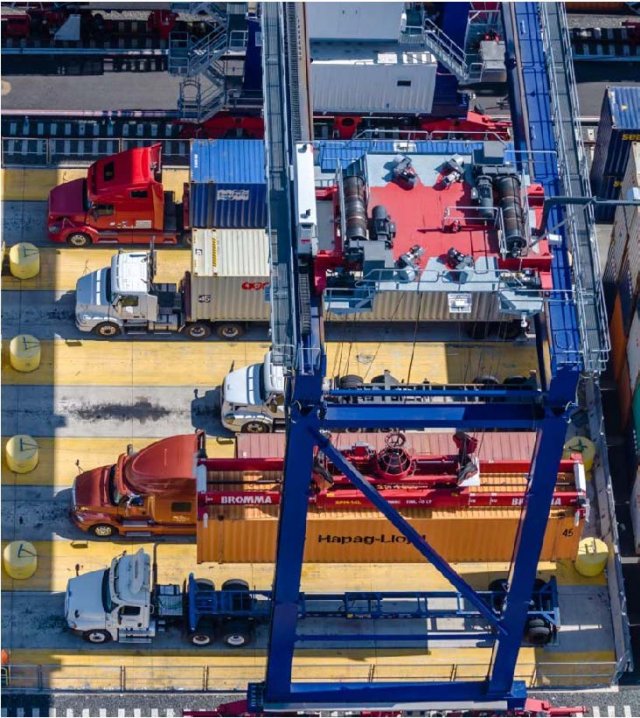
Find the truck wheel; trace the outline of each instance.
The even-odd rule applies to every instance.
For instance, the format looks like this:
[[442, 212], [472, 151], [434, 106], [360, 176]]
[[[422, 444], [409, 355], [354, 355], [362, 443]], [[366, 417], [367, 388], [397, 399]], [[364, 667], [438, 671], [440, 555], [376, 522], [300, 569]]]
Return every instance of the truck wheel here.
[[250, 626], [247, 622], [238, 620], [232, 620], [227, 623], [223, 629], [222, 641], [231, 648], [241, 648], [246, 646], [252, 642], [252, 631]]
[[83, 633], [83, 639], [88, 642], [94, 644], [102, 644], [107, 643], [111, 641], [111, 637], [109, 633], [103, 630], [91, 630]]
[[[371, 383], [376, 384], [385, 384], [385, 374], [379, 375], [371, 379]], [[390, 386], [395, 386], [400, 385], [401, 382], [391, 375], [389, 375], [389, 382]]]
[[525, 632], [525, 638], [528, 643], [538, 646], [542, 646], [547, 644], [551, 641], [552, 635], [552, 631], [551, 627], [545, 619], [537, 617], [532, 617], [527, 622]]
[[243, 336], [245, 332], [243, 327], [239, 324], [231, 323], [217, 325], [216, 333], [219, 338], [227, 340], [234, 340]]
[[204, 339], [208, 338], [211, 334], [211, 328], [205, 323], [198, 322], [193, 324], [187, 325], [183, 331], [185, 335], [192, 339]]
[[98, 524], [90, 527], [90, 532], [95, 536], [99, 538], [108, 538], [118, 534], [117, 530], [112, 526], [108, 524]]
[[357, 375], [345, 375], [339, 379], [339, 388], [348, 390], [351, 389], [357, 389], [362, 388], [364, 382], [363, 378]]
[[210, 645], [214, 639], [212, 635], [201, 631], [199, 631], [190, 635], [189, 639], [193, 646], [204, 647]]
[[192, 245], [192, 236], [191, 232], [186, 232], [182, 234], [181, 238], [181, 242], [184, 247], [190, 248]]
[[99, 324], [92, 330], [94, 334], [106, 338], [117, 336], [121, 333], [121, 328], [117, 324], [110, 322], [104, 322]]
[[250, 421], [243, 425], [241, 429], [241, 433], [267, 433], [271, 430], [268, 425], [262, 422], [258, 421]]
[[494, 376], [490, 375], [481, 375], [474, 378], [472, 383], [481, 385], [486, 386], [495, 386], [500, 383], [498, 379]]
[[74, 233], [68, 236], [66, 241], [68, 245], [77, 248], [88, 247], [91, 243], [91, 237], [85, 233], [77, 232], [79, 233]]

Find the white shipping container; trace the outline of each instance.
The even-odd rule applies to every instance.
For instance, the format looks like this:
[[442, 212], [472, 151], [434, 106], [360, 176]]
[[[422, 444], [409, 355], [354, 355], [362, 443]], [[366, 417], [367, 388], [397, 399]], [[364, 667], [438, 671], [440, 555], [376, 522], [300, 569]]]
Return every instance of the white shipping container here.
[[[640, 280], [640, 207], [626, 206], [621, 206], [616, 209], [614, 224], [614, 237], [617, 242], [623, 243], [626, 247], [633, 287], [637, 292]], [[620, 195], [621, 199], [640, 200], [640, 143], [636, 142], [631, 145], [628, 163], [622, 183]], [[619, 272], [622, 265], [622, 255], [620, 255], [620, 262], [617, 266]]]
[[640, 467], [636, 476], [630, 499], [630, 508], [635, 550], [636, 554], [640, 554]]
[[397, 41], [400, 35], [402, 14], [405, 8], [405, 2], [382, 2], [378, 3], [366, 2], [305, 2], [309, 40], [360, 40], [364, 38], [374, 41]]
[[399, 44], [383, 49], [367, 43], [335, 44], [315, 44], [312, 50], [311, 83], [314, 111], [319, 112], [339, 112], [351, 114], [381, 113], [428, 114], [432, 108], [435, 89], [437, 63], [433, 56], [426, 52], [406, 52]]
[[634, 315], [629, 334], [627, 346], [627, 355], [630, 377], [631, 390], [633, 394], [640, 375], [640, 303], [634, 310]]

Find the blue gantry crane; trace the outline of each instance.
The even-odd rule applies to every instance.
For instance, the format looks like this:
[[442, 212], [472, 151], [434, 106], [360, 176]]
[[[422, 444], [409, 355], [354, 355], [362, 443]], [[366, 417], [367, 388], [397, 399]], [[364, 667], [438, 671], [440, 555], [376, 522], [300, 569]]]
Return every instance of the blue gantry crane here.
[[[541, 368], [544, 339], [550, 356], [539, 387], [513, 392], [499, 386], [481, 394], [466, 388], [435, 389], [430, 403], [358, 401], [362, 390], [322, 390], [326, 367], [321, 296], [313, 291], [313, 260], [299, 241], [300, 223], [295, 215], [295, 153], [312, 140], [304, 4], [264, 3], [263, 8], [263, 65], [271, 258], [272, 339], [274, 360], [286, 366], [287, 441], [265, 682], [249, 686], [250, 709], [265, 712], [339, 710], [516, 710], [525, 707], [526, 685], [514, 677], [568, 422], [581, 374], [598, 375], [608, 352], [606, 323], [599, 286], [590, 205], [586, 209], [556, 202], [548, 209], [548, 221], [556, 238], [553, 247], [553, 288], [545, 293], [545, 313], [535, 318]], [[308, 482], [317, 446], [327, 457], [485, 619], [493, 632], [493, 654], [484, 679], [451, 682], [309, 683], [292, 681], [308, 501]], [[537, 438], [508, 581], [508, 592], [500, 614], [496, 612], [368, 482], [329, 441], [325, 431], [353, 428], [366, 430], [388, 427], [419, 429], [453, 427], [462, 430], [536, 430]], [[504, 3], [502, 9], [515, 147], [521, 169], [544, 186], [546, 198], [590, 196], [584, 178], [583, 149], [573, 130], [577, 109], [563, 4]], [[336, 394], [348, 394], [353, 402], [336, 401]], [[377, 391], [381, 400], [394, 389]]]

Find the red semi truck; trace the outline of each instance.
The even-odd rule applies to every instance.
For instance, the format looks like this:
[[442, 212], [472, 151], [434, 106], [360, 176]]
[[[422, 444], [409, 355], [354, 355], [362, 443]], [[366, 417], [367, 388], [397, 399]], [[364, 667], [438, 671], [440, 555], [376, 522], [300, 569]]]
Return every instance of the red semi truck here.
[[52, 241], [78, 247], [103, 243], [136, 244], [153, 242], [157, 245], [182, 243], [191, 244], [191, 229], [189, 223], [189, 185], [185, 182], [182, 200], [176, 204], [174, 193], [165, 191], [162, 182], [161, 143], [152, 146], [131, 149], [96, 161], [89, 168], [85, 179], [81, 178], [61, 184], [50, 191], [48, 203], [48, 235]]

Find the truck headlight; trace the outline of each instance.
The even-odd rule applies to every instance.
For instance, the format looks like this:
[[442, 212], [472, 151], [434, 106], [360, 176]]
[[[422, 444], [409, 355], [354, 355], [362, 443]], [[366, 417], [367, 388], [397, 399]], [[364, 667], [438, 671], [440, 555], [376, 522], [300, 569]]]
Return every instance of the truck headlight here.
[[77, 315], [77, 320], [80, 324], [84, 324], [89, 322], [91, 319], [91, 315], [84, 313]]
[[76, 629], [78, 624], [72, 621], [67, 621], [68, 625], [71, 629]]
[[52, 234], [58, 234], [62, 229], [62, 224], [51, 224], [49, 225], [48, 226], [48, 232]]

